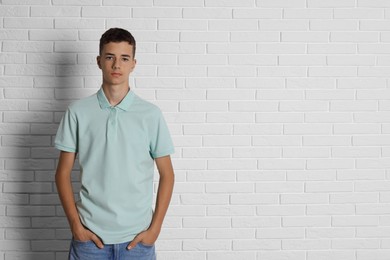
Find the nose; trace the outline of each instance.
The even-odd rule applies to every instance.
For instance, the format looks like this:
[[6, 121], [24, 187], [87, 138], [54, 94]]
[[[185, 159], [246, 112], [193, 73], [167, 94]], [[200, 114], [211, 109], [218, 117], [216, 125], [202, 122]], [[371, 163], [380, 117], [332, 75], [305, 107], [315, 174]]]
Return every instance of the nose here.
[[119, 69], [120, 67], [117, 59], [114, 59], [112, 66], [113, 69]]

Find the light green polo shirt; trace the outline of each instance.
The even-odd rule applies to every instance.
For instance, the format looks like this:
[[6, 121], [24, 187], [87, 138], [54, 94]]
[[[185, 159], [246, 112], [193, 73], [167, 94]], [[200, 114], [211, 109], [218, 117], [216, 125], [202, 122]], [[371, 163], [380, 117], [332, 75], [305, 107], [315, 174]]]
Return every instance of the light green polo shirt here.
[[81, 222], [100, 237], [105, 244], [123, 243], [132, 240], [136, 235], [149, 227], [152, 218], [154, 159], [174, 153], [174, 147], [167, 126], [160, 109], [155, 105], [138, 97], [131, 89], [124, 99], [117, 106], [110, 106], [102, 88], [95, 94], [86, 98], [72, 103], [68, 108], [60, 123], [55, 140], [55, 147], [59, 150], [78, 153], [81, 172], [81, 181], [80, 200], [76, 202]]

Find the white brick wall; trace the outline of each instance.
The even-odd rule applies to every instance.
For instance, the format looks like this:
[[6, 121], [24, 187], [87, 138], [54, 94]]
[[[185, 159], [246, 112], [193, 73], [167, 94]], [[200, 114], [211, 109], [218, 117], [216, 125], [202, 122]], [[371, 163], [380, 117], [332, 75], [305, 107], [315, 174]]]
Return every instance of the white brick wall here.
[[[0, 8], [0, 260], [57, 260], [66, 259], [71, 234], [56, 192], [54, 174], [58, 153], [53, 147], [54, 136], [64, 110], [71, 101], [95, 93], [100, 86], [100, 73], [95, 63], [100, 35], [109, 27], [119, 26], [129, 29], [137, 39], [138, 65], [131, 80], [135, 92], [161, 107], [168, 122], [177, 150], [173, 158], [177, 181], [170, 209], [157, 245], [159, 259], [164, 260], [339, 260], [390, 260], [390, 2], [386, 0], [90, 0], [1, 0]], [[73, 176], [75, 189], [79, 189], [77, 164]]]

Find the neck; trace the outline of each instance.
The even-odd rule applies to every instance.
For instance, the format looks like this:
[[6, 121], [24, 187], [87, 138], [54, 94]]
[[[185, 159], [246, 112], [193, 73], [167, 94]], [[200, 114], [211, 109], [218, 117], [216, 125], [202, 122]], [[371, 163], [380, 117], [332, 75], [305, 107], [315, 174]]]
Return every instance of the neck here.
[[124, 98], [130, 90], [130, 87], [126, 86], [128, 87], [117, 85], [109, 85], [111, 86], [105, 85], [103, 83], [103, 90], [108, 101], [109, 101], [110, 105], [115, 106], [119, 104]]

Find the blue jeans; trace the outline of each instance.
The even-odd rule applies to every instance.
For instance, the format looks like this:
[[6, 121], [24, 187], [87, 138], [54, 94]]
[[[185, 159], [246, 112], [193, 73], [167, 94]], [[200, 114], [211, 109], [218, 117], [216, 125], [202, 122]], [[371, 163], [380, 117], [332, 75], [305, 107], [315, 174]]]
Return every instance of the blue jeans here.
[[94, 243], [93, 241], [89, 241], [83, 242], [72, 239], [69, 254], [69, 260], [130, 260], [156, 260], [155, 247], [154, 245], [147, 245], [139, 243], [133, 248], [131, 250], [127, 250], [127, 245], [130, 243], [128, 242], [117, 244], [105, 244], [103, 249], [99, 249]]

